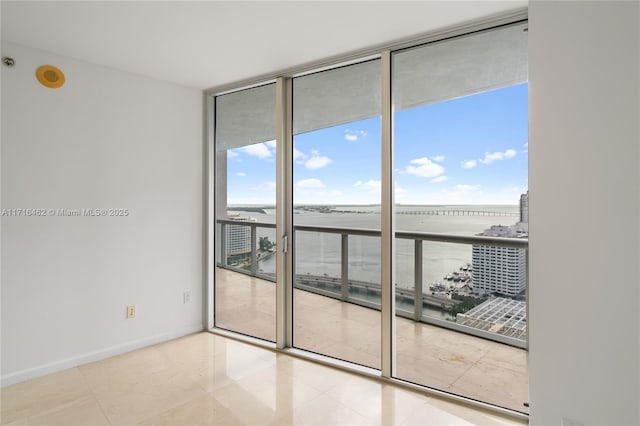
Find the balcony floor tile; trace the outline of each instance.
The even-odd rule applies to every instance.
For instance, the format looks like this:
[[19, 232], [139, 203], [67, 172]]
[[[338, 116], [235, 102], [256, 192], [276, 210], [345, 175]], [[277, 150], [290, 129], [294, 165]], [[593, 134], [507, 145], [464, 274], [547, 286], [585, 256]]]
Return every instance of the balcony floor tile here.
[[[527, 412], [524, 402], [528, 401], [528, 377], [527, 352], [521, 349], [458, 332], [398, 317], [396, 321], [396, 377], [407, 381], [483, 401], [515, 410]], [[296, 289], [294, 293], [294, 347], [380, 369], [380, 312], [350, 303], [344, 303], [335, 299]], [[275, 339], [275, 284], [227, 270], [217, 268], [216, 304], [222, 308], [216, 315], [217, 326], [261, 338], [268, 335]]]

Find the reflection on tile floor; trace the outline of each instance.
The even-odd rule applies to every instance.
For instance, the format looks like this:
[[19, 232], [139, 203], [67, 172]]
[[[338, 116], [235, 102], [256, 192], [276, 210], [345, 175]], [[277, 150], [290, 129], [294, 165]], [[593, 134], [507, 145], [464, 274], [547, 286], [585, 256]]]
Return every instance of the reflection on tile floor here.
[[[396, 326], [396, 374], [398, 378], [523, 412], [529, 412], [524, 405], [528, 400], [528, 377], [527, 352], [521, 349], [453, 331], [397, 317]], [[294, 346], [375, 368], [380, 368], [380, 312], [300, 290], [294, 290]], [[216, 326], [269, 340], [275, 340], [275, 284], [260, 279], [218, 268], [216, 272], [216, 304], [219, 309], [216, 315]]]
[[[495, 425], [526, 424], [374, 380], [212, 334], [204, 332], [3, 388], [1, 392], [1, 424], [6, 425], [267, 425]], [[504, 354], [495, 354], [495, 360], [501, 360]]]

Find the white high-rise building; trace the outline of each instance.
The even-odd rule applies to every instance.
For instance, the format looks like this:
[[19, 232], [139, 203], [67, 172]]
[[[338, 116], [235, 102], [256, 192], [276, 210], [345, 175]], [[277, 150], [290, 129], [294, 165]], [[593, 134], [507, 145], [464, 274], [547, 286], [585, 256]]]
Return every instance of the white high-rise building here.
[[226, 250], [227, 256], [232, 256], [249, 253], [251, 250], [251, 230], [249, 226], [237, 225], [226, 225]]
[[[526, 289], [526, 253], [524, 249], [481, 245], [473, 245], [472, 250], [473, 280], [473, 291], [480, 294], [490, 294], [497, 293], [508, 296], [516, 296]], [[493, 226], [481, 235], [497, 237], [516, 238], [526, 235], [518, 225], [512, 226]]]
[[[248, 254], [251, 252], [251, 227], [243, 224], [227, 224], [225, 228], [226, 228], [225, 242], [226, 246], [226, 253], [228, 257]], [[234, 221], [245, 222], [254, 222], [257, 220], [253, 218], [247, 218], [233, 217]]]
[[473, 273], [473, 291], [480, 294], [488, 294], [497, 293], [508, 296], [515, 296], [521, 293], [526, 287], [526, 257], [525, 250], [521, 249], [502, 247], [479, 245], [473, 245], [472, 251]]
[[525, 194], [521, 194], [520, 201], [520, 222], [523, 223], [527, 223], [528, 225], [529, 219], [528, 221], [529, 215], [529, 197], [528, 190]]

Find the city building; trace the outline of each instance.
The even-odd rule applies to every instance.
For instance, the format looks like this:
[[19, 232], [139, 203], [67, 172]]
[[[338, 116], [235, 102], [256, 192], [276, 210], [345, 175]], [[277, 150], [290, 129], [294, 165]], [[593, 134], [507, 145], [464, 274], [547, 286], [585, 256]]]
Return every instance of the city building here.
[[[246, 256], [251, 253], [251, 227], [243, 224], [228, 224], [224, 227], [226, 231], [225, 240], [226, 253], [228, 258], [237, 258]], [[256, 222], [256, 218], [244, 218], [237, 216], [228, 215], [230, 219], [240, 222]]]
[[519, 207], [520, 213], [520, 223], [524, 223], [528, 224], [529, 220], [529, 191], [525, 192], [527, 193], [521, 194]]
[[[514, 297], [522, 294], [526, 290], [527, 276], [526, 251], [522, 249], [481, 245], [473, 245], [472, 250], [473, 280], [473, 292], [480, 295], [497, 294]], [[520, 222], [510, 226], [495, 225], [485, 231], [480, 235], [505, 238], [526, 238], [528, 234], [528, 192], [520, 196]]]
[[474, 293], [482, 295], [491, 294], [497, 294], [515, 297], [522, 293], [526, 288], [526, 252], [522, 249], [481, 245], [473, 245], [472, 250], [473, 279], [472, 281]]

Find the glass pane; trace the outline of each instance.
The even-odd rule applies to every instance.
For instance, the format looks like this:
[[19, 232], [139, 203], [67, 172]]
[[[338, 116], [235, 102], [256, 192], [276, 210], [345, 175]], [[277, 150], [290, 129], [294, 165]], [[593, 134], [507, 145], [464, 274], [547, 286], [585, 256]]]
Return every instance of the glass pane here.
[[375, 368], [380, 368], [380, 163], [380, 61], [376, 60], [296, 78], [293, 82], [294, 157], [293, 174], [295, 288], [293, 300], [294, 347], [303, 349]]
[[373, 237], [353, 235], [349, 237], [348, 248], [348, 275], [347, 300], [379, 310], [381, 306], [381, 266], [379, 260], [381, 256], [381, 242], [380, 237]]
[[341, 293], [340, 285], [341, 281], [340, 256], [340, 235], [325, 233], [296, 231], [296, 277], [295, 284], [296, 288], [322, 295], [339, 299]]
[[[414, 318], [414, 298], [415, 279], [414, 270], [415, 248], [415, 241], [408, 239], [396, 238], [396, 246], [395, 244], [396, 253], [395, 258], [396, 262], [395, 285], [396, 311], [398, 315], [409, 318]], [[420, 247], [423, 244], [419, 242]]]
[[412, 382], [524, 412], [528, 401], [528, 373], [526, 349], [526, 253], [523, 249], [495, 246], [487, 242], [453, 243], [438, 241], [448, 235], [474, 238], [496, 236], [525, 240], [528, 235], [527, 155], [528, 87], [526, 80], [526, 26], [519, 24], [398, 52], [393, 55], [394, 148], [395, 172], [396, 229], [401, 233], [397, 239], [396, 289], [396, 377]]
[[257, 274], [261, 277], [273, 281], [276, 279], [276, 227], [270, 228], [259, 227], [257, 230]]
[[215, 326], [275, 342], [276, 335], [275, 262], [275, 205], [276, 201], [275, 188], [275, 101], [276, 97], [275, 83], [216, 97], [215, 120], [215, 166], [216, 233]]

